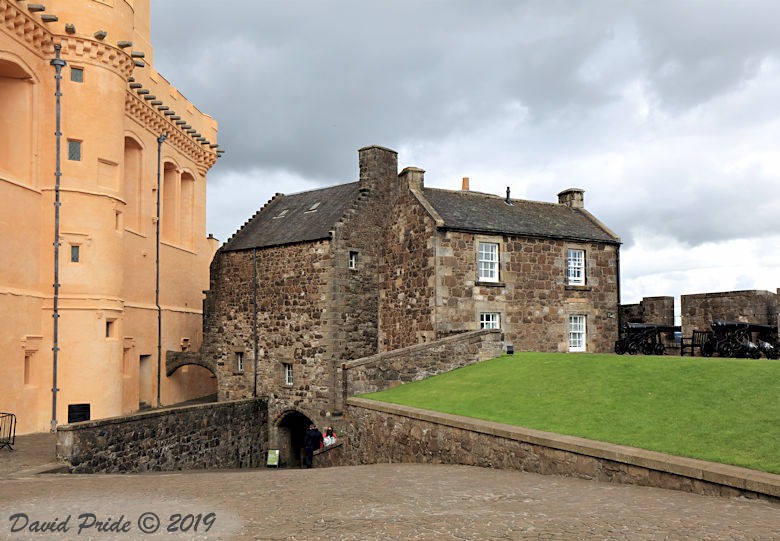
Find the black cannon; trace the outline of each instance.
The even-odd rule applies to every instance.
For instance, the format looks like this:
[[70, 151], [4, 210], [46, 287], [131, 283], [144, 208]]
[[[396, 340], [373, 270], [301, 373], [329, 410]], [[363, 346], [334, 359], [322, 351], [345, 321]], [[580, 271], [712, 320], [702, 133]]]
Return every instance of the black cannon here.
[[758, 359], [762, 353], [769, 359], [778, 359], [777, 336], [777, 330], [775, 326], [732, 321], [717, 320], [711, 323], [712, 335], [702, 344], [701, 349], [702, 356], [710, 357], [716, 354], [721, 357], [733, 357]]
[[672, 333], [679, 332], [681, 328], [677, 326], [660, 325], [640, 323], [628, 323], [623, 326], [621, 336], [615, 343], [615, 352], [621, 355], [627, 353], [634, 355], [640, 352], [646, 355], [663, 355], [666, 351], [661, 337], [663, 333]]
[[767, 359], [777, 359], [780, 355], [780, 349], [778, 346], [778, 336], [777, 327], [771, 325], [751, 324], [750, 326], [751, 332], [755, 333], [756, 335], [759, 350], [764, 354]]

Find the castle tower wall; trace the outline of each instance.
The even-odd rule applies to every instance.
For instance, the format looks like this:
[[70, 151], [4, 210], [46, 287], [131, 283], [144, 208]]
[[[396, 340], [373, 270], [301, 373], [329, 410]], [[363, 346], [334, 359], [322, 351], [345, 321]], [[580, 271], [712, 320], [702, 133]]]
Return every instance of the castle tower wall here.
[[[150, 41], [150, 0], [63, 0], [46, 4], [44, 13], [29, 9], [28, 3], [0, 0], [0, 70], [0, 233], [7, 256], [0, 259], [0, 408], [18, 415], [18, 433], [49, 430], [52, 416], [54, 231], [55, 171], [55, 93], [54, 44], [61, 46], [62, 69], [61, 124], [61, 186], [59, 272], [59, 305], [57, 422], [68, 422], [69, 405], [89, 405], [91, 419], [137, 411], [141, 402], [157, 401], [157, 308], [155, 304], [155, 257], [157, 136], [169, 133], [162, 147], [163, 165], [173, 173], [166, 212], [176, 218], [170, 225], [170, 236], [160, 246], [160, 301], [163, 325], [162, 350], [198, 349], [200, 343], [202, 290], [208, 285], [208, 264], [215, 250], [205, 231], [206, 173], [216, 160], [217, 123], [201, 112], [152, 67], [153, 51]], [[169, 378], [162, 375], [161, 402], [169, 404], [216, 391], [211, 373], [185, 366]]]

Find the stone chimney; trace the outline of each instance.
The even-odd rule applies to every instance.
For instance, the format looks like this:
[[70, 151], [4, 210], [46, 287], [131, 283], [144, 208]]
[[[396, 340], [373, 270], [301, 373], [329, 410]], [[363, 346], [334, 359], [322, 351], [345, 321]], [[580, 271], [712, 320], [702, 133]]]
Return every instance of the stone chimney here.
[[584, 190], [577, 188], [569, 188], [557, 194], [559, 204], [569, 206], [573, 208], [584, 208]]
[[422, 190], [424, 182], [424, 175], [425, 171], [423, 169], [415, 167], [407, 167], [402, 170], [399, 176], [401, 179], [402, 183], [406, 182], [411, 189]]
[[384, 183], [397, 182], [398, 174], [398, 157], [396, 151], [376, 145], [372, 145], [359, 149], [359, 181], [361, 190], [374, 190]]
[[462, 180], [462, 191], [469, 191], [469, 177], [463, 177]]

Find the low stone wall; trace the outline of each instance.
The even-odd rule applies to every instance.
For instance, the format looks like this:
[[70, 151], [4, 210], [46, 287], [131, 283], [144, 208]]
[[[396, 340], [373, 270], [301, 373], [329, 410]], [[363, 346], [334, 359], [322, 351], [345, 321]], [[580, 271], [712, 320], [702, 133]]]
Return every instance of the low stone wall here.
[[157, 410], [126, 416], [59, 426], [57, 430], [57, 457], [74, 473], [93, 473], [163, 471], [210, 468], [239, 468], [260, 466], [265, 459], [268, 443], [267, 401], [263, 399], [244, 400]]
[[348, 362], [342, 364], [343, 399], [353, 395], [381, 391], [408, 382], [417, 381], [475, 363], [500, 356], [503, 351], [501, 331], [487, 329], [459, 334], [428, 343], [420, 344]]
[[339, 441], [338, 443], [315, 451], [313, 463], [314, 467], [318, 468], [338, 466], [343, 465], [345, 461], [345, 452], [346, 448], [343, 442]]
[[710, 495], [760, 497], [776, 500], [780, 498], [780, 476], [732, 466], [672, 456], [661, 453], [528, 429], [357, 398], [347, 400], [346, 414], [348, 442], [340, 457], [342, 465], [351, 465], [392, 462], [456, 464], [511, 469], [544, 474], [555, 474], [609, 482], [657, 487]]

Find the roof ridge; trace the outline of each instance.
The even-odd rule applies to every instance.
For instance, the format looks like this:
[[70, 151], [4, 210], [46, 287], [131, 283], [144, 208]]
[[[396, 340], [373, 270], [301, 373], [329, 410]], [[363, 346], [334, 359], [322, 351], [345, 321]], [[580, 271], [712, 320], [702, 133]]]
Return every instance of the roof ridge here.
[[[472, 190], [463, 190], [429, 187], [425, 186], [422, 190], [433, 190], [466, 196], [473, 195], [484, 196], [493, 198], [504, 201], [506, 197], [502, 195]], [[566, 206], [556, 202], [542, 201], [529, 199], [513, 198], [509, 197], [511, 202], [519, 202], [558, 206]]]
[[351, 182], [343, 183], [326, 186], [309, 190], [304, 190], [296, 192], [285, 194], [288, 198], [289, 197], [317, 192], [335, 188], [347, 186], [351, 184], [358, 184], [360, 181], [353, 181]]

